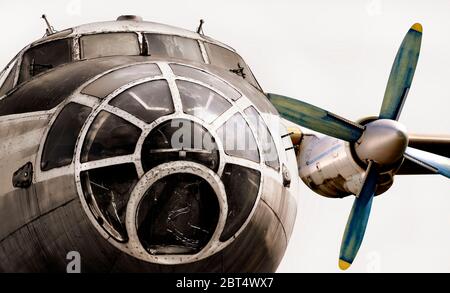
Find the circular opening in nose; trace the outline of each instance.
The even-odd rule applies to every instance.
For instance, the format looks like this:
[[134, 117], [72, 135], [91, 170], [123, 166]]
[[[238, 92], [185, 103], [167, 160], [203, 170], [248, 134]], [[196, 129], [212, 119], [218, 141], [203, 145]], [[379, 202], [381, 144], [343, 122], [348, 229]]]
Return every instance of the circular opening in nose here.
[[181, 160], [195, 162], [199, 163], [217, 172], [219, 165], [219, 154], [218, 147], [213, 136], [209, 133], [207, 129], [201, 125], [192, 121], [184, 119], [174, 119], [162, 123], [152, 130], [145, 140], [142, 147], [142, 160], [143, 168], [147, 171], [163, 163], [177, 161]]
[[152, 255], [171, 254], [194, 254], [198, 252], [206, 245], [213, 235], [217, 225], [220, 213], [220, 209], [216, 194], [210, 184], [204, 179], [193, 174], [177, 173], [162, 178], [155, 182], [145, 193], [139, 205], [137, 212], [137, 235], [143, 247]]

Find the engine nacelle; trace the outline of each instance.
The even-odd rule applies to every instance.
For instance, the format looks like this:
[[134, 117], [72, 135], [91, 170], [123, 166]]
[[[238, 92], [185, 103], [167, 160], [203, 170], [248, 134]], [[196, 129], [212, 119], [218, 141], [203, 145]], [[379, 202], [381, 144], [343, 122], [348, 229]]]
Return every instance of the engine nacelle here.
[[[319, 137], [312, 135], [305, 135], [302, 141], [299, 154], [297, 158], [300, 177], [311, 190], [325, 197], [340, 198], [353, 194], [357, 194], [361, 188], [365, 173], [365, 166], [356, 156], [349, 143], [343, 141], [329, 136]], [[377, 195], [385, 192], [393, 183], [393, 170], [380, 175], [378, 182]]]

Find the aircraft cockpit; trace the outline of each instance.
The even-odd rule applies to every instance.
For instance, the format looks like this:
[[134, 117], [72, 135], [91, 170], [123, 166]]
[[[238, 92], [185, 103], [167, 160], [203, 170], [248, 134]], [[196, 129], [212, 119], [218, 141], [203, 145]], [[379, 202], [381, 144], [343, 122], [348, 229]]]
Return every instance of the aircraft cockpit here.
[[13, 59], [0, 76], [0, 98], [16, 87], [53, 68], [74, 62], [99, 58], [117, 56], [146, 56], [158, 58], [170, 58], [213, 65], [237, 74], [257, 89], [262, 90], [250, 69], [241, 57], [233, 50], [206, 37], [200, 39], [198, 33], [191, 36], [183, 36], [167, 33], [159, 33], [144, 31], [134, 31], [130, 29], [119, 31], [111, 31], [105, 32], [86, 29], [79, 34], [76, 28], [62, 31], [43, 38], [27, 47]]

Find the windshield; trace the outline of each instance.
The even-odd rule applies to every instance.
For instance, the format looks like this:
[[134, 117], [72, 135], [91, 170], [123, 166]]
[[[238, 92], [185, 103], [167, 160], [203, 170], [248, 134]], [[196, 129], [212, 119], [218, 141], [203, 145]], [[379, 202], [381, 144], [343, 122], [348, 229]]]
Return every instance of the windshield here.
[[67, 63], [71, 62], [72, 58], [72, 39], [63, 39], [46, 43], [30, 48], [23, 56], [19, 80], [19, 83], [25, 82], [35, 76], [48, 70]]
[[0, 76], [0, 86], [1, 84], [0, 91], [0, 97], [4, 95], [10, 91], [13, 87], [17, 69], [17, 61], [13, 61], [13, 62], [9, 64], [8, 68], [5, 69], [2, 76]]
[[183, 59], [190, 60], [198, 62], [203, 62], [203, 58], [201, 52], [198, 41], [194, 39], [171, 35], [155, 34], [145, 34], [145, 39], [147, 43], [148, 53], [150, 56], [161, 57], [167, 57]]
[[140, 55], [140, 46], [138, 40], [137, 34], [133, 33], [105, 33], [103, 34], [87, 35], [80, 37], [81, 55], [81, 59], [88, 59], [113, 56], [136, 56]]
[[209, 43], [205, 43], [205, 47], [210, 60], [211, 64], [228, 70], [243, 78], [256, 88], [260, 90], [261, 89], [250, 69], [244, 61], [239, 55], [234, 52], [220, 46]]

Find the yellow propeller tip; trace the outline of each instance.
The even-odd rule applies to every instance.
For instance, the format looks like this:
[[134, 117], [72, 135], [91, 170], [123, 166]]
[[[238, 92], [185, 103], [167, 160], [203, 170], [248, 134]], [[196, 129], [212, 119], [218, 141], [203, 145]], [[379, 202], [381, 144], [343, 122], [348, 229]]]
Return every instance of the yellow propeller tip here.
[[339, 268], [342, 270], [347, 270], [351, 265], [352, 264], [341, 259], [339, 261]]
[[410, 28], [418, 32], [422, 33], [423, 29], [421, 24], [420, 23], [416, 23]]

